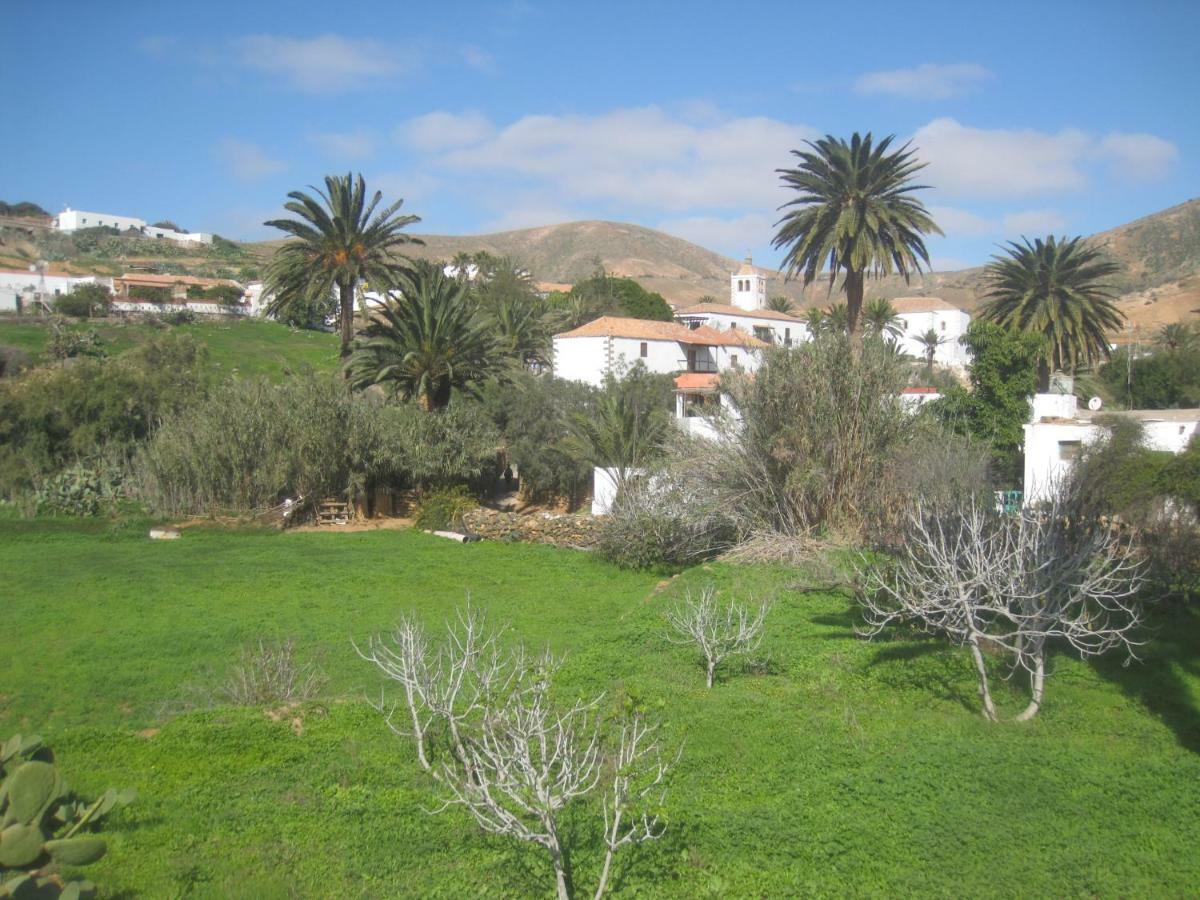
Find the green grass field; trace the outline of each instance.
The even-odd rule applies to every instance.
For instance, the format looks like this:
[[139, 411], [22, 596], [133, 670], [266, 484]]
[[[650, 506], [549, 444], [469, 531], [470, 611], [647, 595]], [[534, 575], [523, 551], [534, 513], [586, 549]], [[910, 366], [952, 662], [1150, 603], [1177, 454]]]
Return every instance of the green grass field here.
[[[481, 834], [460, 810], [434, 816], [430, 781], [362, 697], [379, 691], [376, 673], [354, 655], [349, 641], [386, 627], [407, 609], [436, 626], [466, 594], [529, 641], [570, 655], [560, 685], [565, 696], [608, 690], [605, 705], [618, 710], [628, 699], [654, 710], [685, 751], [666, 805], [670, 828], [663, 840], [619, 855], [616, 895], [691, 897], [834, 895], [1045, 896], [1183, 896], [1200, 886], [1195, 840], [1200, 827], [1197, 617], [1189, 612], [1160, 613], [1143, 663], [1057, 661], [1043, 714], [1033, 723], [989, 725], [978, 716], [969, 662], [931, 640], [865, 643], [854, 637], [851, 603], [844, 595], [796, 593], [796, 572], [772, 567], [703, 566], [662, 587], [655, 576], [619, 571], [586, 554], [522, 545], [458, 545], [415, 532], [287, 533], [191, 529], [177, 542], [150, 542], [143, 526], [0, 519], [3, 645], [0, 655], [0, 733], [39, 730], [51, 741], [71, 782], [84, 792], [134, 785], [139, 801], [110, 820], [110, 855], [87, 871], [109, 897], [449, 897], [549, 895], [549, 869], [538, 849]], [[253, 639], [286, 635], [330, 674], [329, 698], [304, 707], [302, 733], [258, 710], [223, 707], [180, 713], [177, 706], [198, 685], [216, 683]], [[664, 639], [663, 610], [676, 596], [709, 580], [745, 596], [777, 598], [757, 666], [728, 673], [709, 693], [694, 655]], [[599, 844], [589, 816], [578, 816], [576, 865], [581, 884], [594, 884]], [[1024, 706], [1018, 689], [1000, 684], [999, 699], [1009, 714]]]
[[[333, 372], [338, 364], [338, 337], [324, 332], [293, 329], [275, 322], [255, 320], [231, 320], [171, 326], [175, 331], [192, 335], [207, 346], [210, 368], [219, 377], [231, 375], [251, 376], [263, 375], [279, 380], [287, 370], [296, 371], [307, 367], [320, 372]], [[112, 319], [72, 325], [78, 329], [94, 328], [102, 339], [106, 353], [116, 355], [163, 331], [163, 326]], [[39, 361], [44, 357], [50, 331], [46, 324], [4, 316], [0, 321], [0, 344], [20, 347]]]

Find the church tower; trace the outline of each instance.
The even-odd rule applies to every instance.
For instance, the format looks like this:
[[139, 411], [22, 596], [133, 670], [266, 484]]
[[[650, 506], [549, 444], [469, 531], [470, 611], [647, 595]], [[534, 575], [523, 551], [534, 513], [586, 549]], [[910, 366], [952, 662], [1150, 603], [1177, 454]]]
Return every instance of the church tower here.
[[757, 271], [753, 265], [751, 256], [748, 254], [741, 266], [731, 277], [731, 295], [730, 305], [749, 311], [767, 308], [766, 277]]

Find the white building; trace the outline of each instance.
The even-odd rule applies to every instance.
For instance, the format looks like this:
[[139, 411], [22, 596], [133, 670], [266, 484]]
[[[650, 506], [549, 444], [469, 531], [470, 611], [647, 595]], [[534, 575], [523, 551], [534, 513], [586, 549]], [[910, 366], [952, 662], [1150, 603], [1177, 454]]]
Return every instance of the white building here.
[[601, 386], [607, 374], [620, 372], [640, 362], [651, 372], [669, 374], [681, 372], [719, 373], [728, 370], [755, 371], [760, 361], [759, 353], [767, 344], [747, 333], [736, 331], [721, 332], [707, 326], [687, 327], [678, 323], [609, 316], [604, 316], [571, 331], [553, 336], [553, 371], [557, 377]]
[[55, 218], [55, 229], [68, 233], [83, 229], [98, 227], [111, 227], [123, 232], [133, 230], [147, 237], [172, 240], [183, 243], [212, 244], [214, 235], [206, 233], [186, 233], [149, 225], [143, 220], [138, 218], [113, 214], [73, 210], [68, 207]]
[[933, 297], [908, 297], [891, 300], [892, 305], [904, 325], [904, 333], [898, 342], [902, 351], [919, 359], [925, 359], [925, 348], [919, 339], [931, 330], [937, 333], [941, 341], [935, 352], [934, 363], [963, 370], [970, 362], [970, 355], [966, 347], [960, 343], [960, 338], [965, 335], [970, 324], [970, 317], [968, 313], [939, 298]]
[[1024, 426], [1024, 501], [1029, 504], [1048, 499], [1052, 491], [1065, 477], [1081, 447], [1100, 438], [1105, 432], [1104, 426], [1096, 423], [1096, 416], [1108, 415], [1132, 418], [1141, 423], [1144, 429], [1146, 445], [1151, 449], [1178, 453], [1185, 449], [1200, 424], [1200, 409], [1168, 410], [1141, 410], [1105, 412], [1078, 409], [1077, 400], [1073, 394], [1038, 394], [1033, 397], [1031, 422]]
[[77, 276], [69, 275], [43, 274], [34, 269], [0, 269], [0, 312], [34, 311], [38, 296], [47, 304], [52, 306], [55, 298], [72, 292], [78, 284], [99, 282], [111, 288], [113, 280], [91, 275]]

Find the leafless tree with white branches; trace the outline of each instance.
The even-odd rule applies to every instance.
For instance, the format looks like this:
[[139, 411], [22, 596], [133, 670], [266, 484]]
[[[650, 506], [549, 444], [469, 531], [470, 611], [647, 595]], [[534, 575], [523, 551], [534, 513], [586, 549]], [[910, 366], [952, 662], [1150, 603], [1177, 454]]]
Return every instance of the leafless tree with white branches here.
[[1134, 598], [1141, 584], [1141, 562], [1130, 542], [1109, 529], [1074, 521], [1064, 505], [1002, 517], [971, 500], [954, 511], [934, 514], [917, 505], [908, 518], [902, 551], [895, 560], [859, 571], [864, 585], [859, 594], [869, 638], [898, 622], [908, 622], [970, 649], [978, 681], [984, 717], [993, 722], [998, 718], [988, 683], [987, 654], [1006, 656], [1016, 670], [1028, 671], [1031, 681], [1031, 703], [1017, 718], [1024, 721], [1036, 714], [1043, 701], [1047, 645], [1058, 638], [1086, 657], [1121, 646], [1132, 654], [1141, 614]]
[[760, 645], [763, 635], [765, 618], [771, 605], [768, 601], [753, 609], [741, 605], [732, 599], [728, 605], [719, 604], [714, 585], [706, 585], [697, 597], [687, 592], [683, 601], [667, 613], [667, 621], [675, 633], [667, 638], [672, 642], [679, 644], [694, 644], [700, 649], [705, 663], [707, 688], [712, 688], [716, 669], [721, 661], [731, 655], [751, 653]]
[[[557, 897], [564, 900], [574, 894], [569, 855], [560, 826], [561, 812], [570, 804], [598, 791], [603, 794], [605, 859], [595, 897], [600, 898], [608, 884], [614, 855], [620, 848], [659, 838], [665, 826], [655, 811], [665, 799], [668, 773], [679, 757], [665, 758], [657, 730], [635, 715], [622, 724], [613, 749], [609, 750], [597, 711], [604, 695], [563, 708], [555, 706], [549, 696], [561, 661], [548, 653], [533, 657], [520, 646], [508, 654], [499, 649], [499, 631], [487, 629], [480, 613], [468, 607], [449, 626], [446, 644], [434, 650], [413, 617], [404, 617], [389, 639], [376, 636], [360, 654], [401, 686], [408, 713], [402, 725], [397, 719], [398, 704], [378, 704], [393, 731], [414, 740], [421, 766], [434, 774], [446, 797], [436, 812], [462, 805], [485, 831], [540, 845], [548, 853], [555, 875]], [[433, 761], [428, 738], [434, 725], [444, 726], [452, 750]]]

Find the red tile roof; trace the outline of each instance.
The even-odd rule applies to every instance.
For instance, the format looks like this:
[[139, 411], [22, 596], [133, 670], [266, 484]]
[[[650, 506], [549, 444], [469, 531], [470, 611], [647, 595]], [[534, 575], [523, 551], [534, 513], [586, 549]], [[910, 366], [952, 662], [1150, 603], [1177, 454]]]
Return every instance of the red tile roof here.
[[704, 391], [711, 391], [717, 388], [720, 376], [714, 373], [703, 373], [687, 372], [677, 376], [674, 382], [677, 390]]
[[696, 316], [704, 314], [725, 315], [764, 319], [786, 322], [792, 324], [803, 324], [800, 319], [777, 311], [766, 309], [747, 310], [730, 305], [705, 303], [691, 306], [676, 312], [676, 316]]
[[603, 316], [573, 330], [555, 335], [556, 338], [591, 337], [617, 337], [644, 340], [674, 341], [679, 343], [712, 346], [731, 346], [752, 349], [767, 347], [766, 343], [746, 333], [718, 331], [707, 326], [691, 329], [678, 323], [610, 316]]
[[959, 308], [938, 297], [904, 297], [891, 300], [891, 305], [898, 314], [940, 311], [958, 311]]

